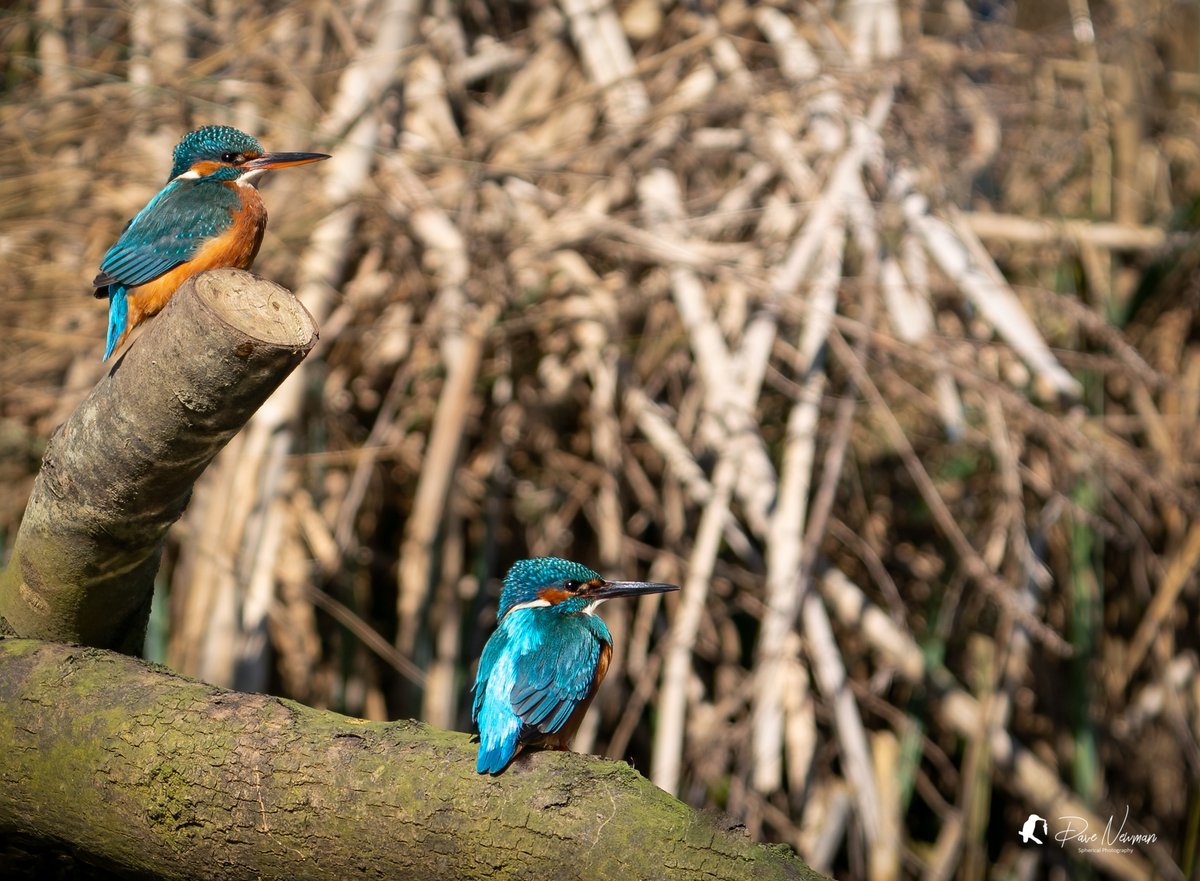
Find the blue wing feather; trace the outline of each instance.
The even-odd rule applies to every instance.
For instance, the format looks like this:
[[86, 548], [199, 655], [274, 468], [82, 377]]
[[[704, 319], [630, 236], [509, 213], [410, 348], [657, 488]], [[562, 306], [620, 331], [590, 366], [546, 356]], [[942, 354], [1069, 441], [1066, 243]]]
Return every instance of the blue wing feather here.
[[602, 622], [582, 616], [561, 615], [541, 609], [517, 609], [505, 616], [485, 647], [476, 681], [472, 716], [480, 731], [480, 748], [476, 769], [481, 773], [499, 773], [511, 760], [521, 743], [561, 731], [573, 713], [590, 694], [603, 643], [611, 641]]
[[561, 631], [572, 625], [570, 632], [556, 634], [555, 650], [542, 653], [517, 666], [517, 677], [511, 693], [512, 707], [525, 724], [544, 734], [552, 734], [561, 730], [572, 713], [590, 693], [600, 653], [600, 643], [579, 619], [563, 618], [557, 629]]
[[506, 767], [518, 748], [522, 727], [520, 719], [513, 711], [507, 699], [514, 675], [512, 657], [509, 651], [510, 635], [502, 623], [486, 644], [480, 663], [476, 681], [472, 715], [480, 734], [480, 746], [477, 762], [477, 772], [496, 774]]
[[241, 206], [238, 194], [223, 183], [177, 178], [161, 190], [128, 224], [116, 243], [105, 254], [93, 284], [97, 289], [120, 284], [129, 289], [144, 284], [193, 258], [204, 241], [217, 235], [233, 222], [233, 213]]

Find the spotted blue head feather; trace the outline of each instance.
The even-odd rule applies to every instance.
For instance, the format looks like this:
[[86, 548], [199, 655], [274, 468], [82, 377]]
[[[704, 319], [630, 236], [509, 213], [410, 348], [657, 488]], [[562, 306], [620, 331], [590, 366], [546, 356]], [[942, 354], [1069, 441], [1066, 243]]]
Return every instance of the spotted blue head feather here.
[[238, 155], [251, 157], [263, 155], [263, 148], [255, 138], [233, 127], [220, 125], [210, 125], [191, 132], [183, 137], [174, 149], [170, 180], [186, 173], [197, 162], [207, 160], [215, 162], [233, 162]]

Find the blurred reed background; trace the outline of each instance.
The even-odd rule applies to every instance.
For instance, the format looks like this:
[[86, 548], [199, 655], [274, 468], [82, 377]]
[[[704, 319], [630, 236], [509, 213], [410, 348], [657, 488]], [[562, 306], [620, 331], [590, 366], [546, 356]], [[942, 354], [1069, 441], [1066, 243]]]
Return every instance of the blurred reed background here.
[[[105, 311], [87, 286], [106, 247], [164, 180], [177, 137], [202, 123], [233, 123], [277, 150], [329, 150], [331, 162], [263, 183], [272, 222], [255, 270], [296, 290], [322, 326], [319, 347], [205, 475], [167, 550], [147, 653], [190, 675], [376, 719], [412, 717], [467, 731], [473, 665], [493, 624], [500, 577], [517, 557], [565, 555], [613, 576], [681, 582], [681, 593], [604, 608], [618, 650], [576, 748], [626, 759], [691, 804], [725, 811], [757, 838], [791, 843], [815, 866], [845, 878], [1195, 877], [1200, 810], [1197, 425], [1200, 409], [1194, 195], [1200, 191], [1200, 9], [1195, 1], [781, 2], [628, 0], [227, 2], [30, 0], [0, 10], [0, 535], [13, 536], [46, 439], [101, 375]], [[1021, 846], [1015, 833], [1030, 813], [1119, 819], [1128, 807], [1127, 829], [1159, 838], [1124, 855]]]

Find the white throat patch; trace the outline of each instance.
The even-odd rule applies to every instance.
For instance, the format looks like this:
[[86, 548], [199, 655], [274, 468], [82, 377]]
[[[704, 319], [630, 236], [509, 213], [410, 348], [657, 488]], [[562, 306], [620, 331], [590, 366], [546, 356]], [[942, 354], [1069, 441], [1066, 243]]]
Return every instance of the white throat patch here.
[[525, 609], [548, 607], [552, 604], [549, 601], [541, 598], [539, 598], [512, 606], [508, 611], [506, 615], [518, 610]]

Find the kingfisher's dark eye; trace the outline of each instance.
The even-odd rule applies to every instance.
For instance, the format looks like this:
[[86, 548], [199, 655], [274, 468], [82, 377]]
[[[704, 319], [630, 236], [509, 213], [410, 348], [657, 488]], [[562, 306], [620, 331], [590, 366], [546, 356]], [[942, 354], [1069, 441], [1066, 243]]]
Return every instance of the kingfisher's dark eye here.
[[580, 591], [583, 586], [581, 582], [574, 580], [566, 580], [563, 586], [565, 590], [571, 593], [576, 593]]
[[242, 158], [240, 154], [233, 152], [226, 152], [221, 155], [221, 161], [232, 164], [237, 164]]

